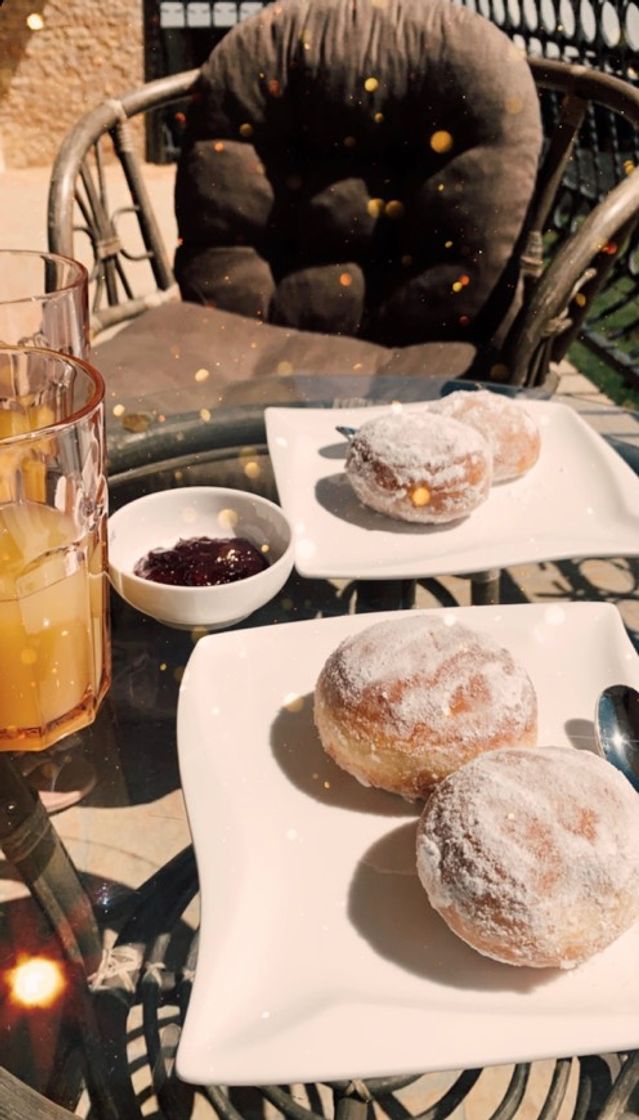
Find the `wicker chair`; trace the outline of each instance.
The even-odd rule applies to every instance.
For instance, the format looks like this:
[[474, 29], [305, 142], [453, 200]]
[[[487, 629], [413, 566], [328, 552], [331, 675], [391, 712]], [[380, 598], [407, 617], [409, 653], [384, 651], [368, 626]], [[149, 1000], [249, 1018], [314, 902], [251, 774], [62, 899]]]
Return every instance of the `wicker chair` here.
[[[508, 328], [492, 366], [492, 377], [509, 385], [552, 388], [555, 368], [577, 335], [596, 294], [601, 289], [639, 216], [639, 171], [626, 161], [617, 183], [601, 200], [594, 193], [591, 211], [549, 238], [545, 235], [569, 181], [574, 152], [585, 144], [592, 117], [601, 107], [623, 119], [631, 128], [639, 127], [639, 92], [626, 82], [594, 70], [557, 61], [530, 58], [530, 66], [542, 103], [546, 139], [537, 185], [527, 219], [528, 236], [520, 260], [525, 292], [521, 310]], [[191, 71], [151, 82], [116, 101], [111, 99], [86, 114], [68, 135], [55, 162], [50, 185], [48, 223], [50, 250], [69, 256], [78, 256], [78, 239], [84, 234], [90, 239], [94, 261], [92, 275], [94, 341], [99, 345], [106, 329], [144, 314], [150, 308], [177, 295], [170, 258], [156, 221], [131, 130], [130, 119], [173, 106], [177, 117], [198, 87], [199, 71]], [[127, 262], [133, 258], [122, 243], [116, 223], [122, 207], [115, 214], [109, 209], [104, 171], [105, 149], [110, 142], [121, 165], [156, 288], [152, 295], [138, 296], [127, 278]], [[623, 167], [623, 152], [617, 161]]]

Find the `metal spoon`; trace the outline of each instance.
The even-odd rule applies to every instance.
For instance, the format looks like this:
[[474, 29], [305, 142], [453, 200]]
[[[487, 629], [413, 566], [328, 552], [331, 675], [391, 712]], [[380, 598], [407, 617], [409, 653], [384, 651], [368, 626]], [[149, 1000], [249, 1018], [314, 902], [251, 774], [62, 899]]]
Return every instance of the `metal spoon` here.
[[356, 434], [358, 430], [357, 428], [343, 425], [336, 425], [336, 431], [350, 441]]
[[635, 789], [639, 792], [639, 692], [630, 686], [614, 685], [604, 689], [597, 702], [595, 714], [595, 735], [598, 751], [604, 758], [619, 769], [631, 783]]

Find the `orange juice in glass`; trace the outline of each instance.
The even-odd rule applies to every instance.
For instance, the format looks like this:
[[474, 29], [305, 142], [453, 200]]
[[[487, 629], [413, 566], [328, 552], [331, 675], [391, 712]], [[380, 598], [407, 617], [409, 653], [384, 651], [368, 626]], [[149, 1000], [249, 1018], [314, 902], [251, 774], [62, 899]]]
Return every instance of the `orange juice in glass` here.
[[110, 681], [106, 547], [107, 491], [105, 469], [103, 401], [104, 385], [98, 372], [82, 360], [41, 348], [0, 348], [0, 750], [41, 750], [93, 721]]

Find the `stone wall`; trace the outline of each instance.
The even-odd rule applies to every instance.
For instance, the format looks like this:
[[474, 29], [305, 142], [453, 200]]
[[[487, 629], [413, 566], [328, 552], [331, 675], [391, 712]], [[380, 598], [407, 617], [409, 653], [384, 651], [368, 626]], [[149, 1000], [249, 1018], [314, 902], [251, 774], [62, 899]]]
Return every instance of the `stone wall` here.
[[24, 167], [51, 163], [65, 134], [83, 113], [107, 97], [119, 95], [144, 81], [143, 36], [143, 0], [5, 0], [0, 9], [0, 167]]

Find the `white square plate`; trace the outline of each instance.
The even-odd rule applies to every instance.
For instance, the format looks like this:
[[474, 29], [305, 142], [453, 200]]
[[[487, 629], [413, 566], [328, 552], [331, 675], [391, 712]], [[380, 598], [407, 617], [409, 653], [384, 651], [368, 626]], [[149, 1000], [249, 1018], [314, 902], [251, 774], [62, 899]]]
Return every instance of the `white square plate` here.
[[336, 425], [355, 426], [396, 406], [422, 412], [428, 404], [328, 410], [273, 408], [265, 410], [267, 438], [281, 503], [295, 531], [297, 571], [305, 577], [362, 579], [415, 578], [471, 572], [541, 560], [639, 554], [639, 478], [589, 425], [566, 404], [525, 400], [523, 406], [541, 427], [542, 449], [538, 462], [525, 477], [493, 486], [488, 499], [465, 520], [446, 526], [417, 526], [394, 520], [364, 507], [354, 495], [343, 470], [347, 442], [336, 430]]
[[[196, 1083], [251, 1084], [284, 1083], [441, 1070], [629, 1048], [639, 1046], [639, 925], [574, 972], [518, 969], [483, 958], [455, 937], [431, 909], [415, 873], [414, 841], [418, 810], [395, 796], [363, 787], [324, 756], [312, 720], [312, 692], [324, 660], [343, 638], [388, 615], [367, 614], [229, 632], [204, 638], [195, 647], [182, 682], [178, 713], [179, 761], [202, 889], [201, 939], [194, 985], [177, 1056], [178, 1075]], [[539, 695], [540, 744], [593, 746], [593, 709], [601, 688], [616, 682], [639, 686], [639, 663], [616, 609], [608, 603], [455, 608], [452, 617], [494, 636], [528, 671]]]

